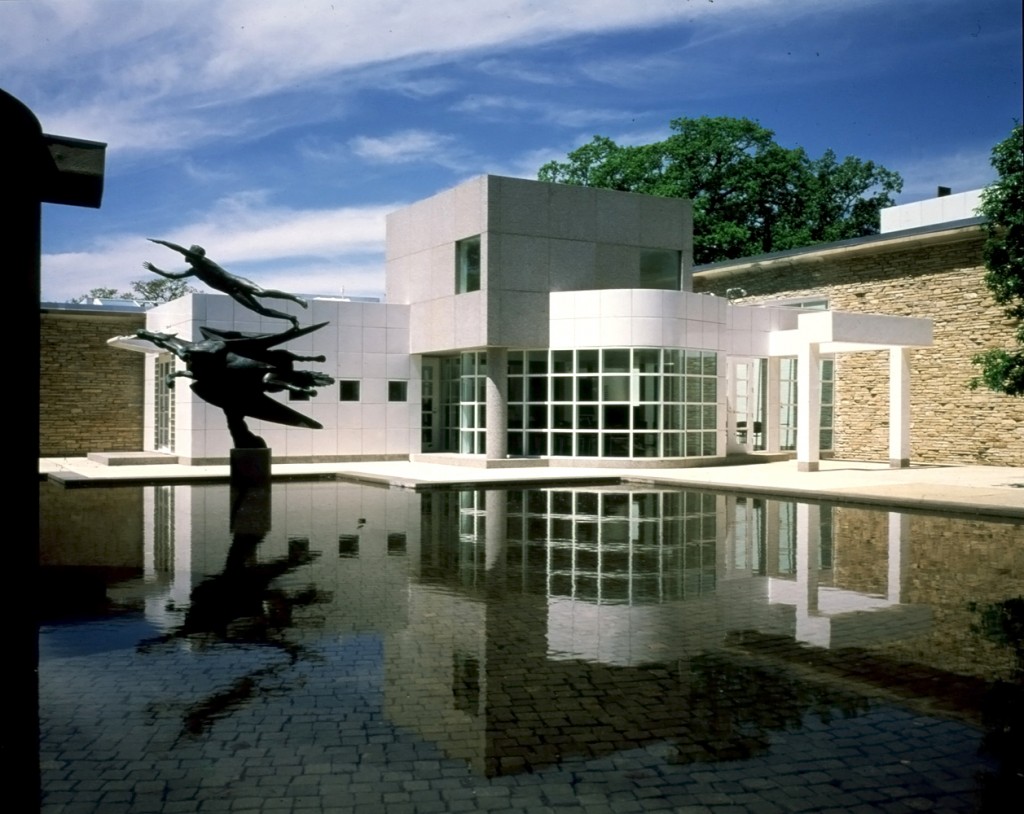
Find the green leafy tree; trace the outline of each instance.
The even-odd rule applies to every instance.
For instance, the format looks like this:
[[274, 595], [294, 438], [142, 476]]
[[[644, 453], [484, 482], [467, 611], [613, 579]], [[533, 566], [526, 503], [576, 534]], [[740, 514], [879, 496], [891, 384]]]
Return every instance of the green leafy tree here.
[[183, 281], [165, 278], [157, 278], [155, 279], [135, 280], [130, 283], [131, 291], [127, 298], [142, 301], [150, 301], [158, 303], [168, 302], [190, 293], [194, 293], [198, 290]]
[[1008, 138], [996, 145], [992, 152], [991, 162], [997, 173], [997, 180], [984, 190], [978, 213], [986, 218], [987, 237], [983, 251], [987, 271], [985, 281], [996, 302], [1003, 305], [1007, 317], [1016, 322], [1016, 349], [992, 349], [975, 357], [974, 363], [981, 366], [981, 376], [971, 382], [972, 388], [983, 386], [994, 391], [1017, 396], [1024, 395], [1024, 131], [1018, 122]]
[[116, 288], [99, 287], [91, 289], [87, 294], [70, 299], [70, 302], [76, 303], [80, 303], [96, 299], [114, 299], [119, 298]]
[[701, 264], [871, 234], [878, 231], [878, 210], [894, 203], [892, 196], [903, 188], [901, 176], [874, 163], [849, 156], [840, 161], [831, 149], [817, 159], [810, 158], [802, 148], [785, 148], [774, 141], [774, 133], [751, 119], [723, 117], [677, 118], [670, 123], [671, 133], [665, 140], [645, 145], [623, 146], [604, 136], [595, 136], [593, 140], [568, 154], [566, 161], [552, 161], [539, 168], [540, 180], [691, 199], [694, 204], [694, 261]]
[[130, 282], [131, 290], [119, 293], [116, 288], [100, 287], [91, 289], [88, 294], [73, 298], [71, 302], [81, 303], [95, 299], [118, 299], [144, 302], [165, 303], [190, 293], [194, 293], [198, 290], [181, 280], [160, 278], [156, 279], [137, 280]]

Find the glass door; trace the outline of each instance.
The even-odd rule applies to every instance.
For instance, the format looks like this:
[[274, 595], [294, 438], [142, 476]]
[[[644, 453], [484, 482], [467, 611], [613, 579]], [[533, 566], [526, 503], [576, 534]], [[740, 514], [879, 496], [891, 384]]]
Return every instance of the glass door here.
[[765, 450], [765, 436], [767, 359], [734, 358], [729, 361], [728, 390], [728, 453], [738, 454]]

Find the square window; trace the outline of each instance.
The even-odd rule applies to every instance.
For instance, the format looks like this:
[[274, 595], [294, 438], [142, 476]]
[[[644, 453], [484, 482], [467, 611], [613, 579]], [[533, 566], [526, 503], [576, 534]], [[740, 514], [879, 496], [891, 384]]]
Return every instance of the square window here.
[[577, 356], [577, 370], [581, 373], [594, 373], [598, 372], [598, 350], [579, 350]]
[[640, 258], [640, 274], [639, 287], [650, 289], [680, 290], [681, 280], [681, 253], [677, 250], [642, 250]]
[[547, 400], [548, 384], [547, 378], [537, 377], [530, 377], [528, 380], [528, 400], [532, 402], [541, 402]]
[[352, 534], [343, 534], [338, 536], [338, 558], [354, 558], [358, 557], [359, 551], [359, 536]]
[[573, 352], [570, 350], [557, 350], [552, 352], [552, 371], [556, 373], [573, 373], [573, 360], [572, 356]]
[[630, 354], [629, 349], [607, 349], [603, 351], [603, 368], [605, 373], [614, 372], [629, 372]]
[[407, 381], [388, 381], [388, 402], [403, 402], [407, 401]]
[[552, 433], [552, 454], [559, 456], [572, 456], [572, 446], [573, 438], [572, 434], [566, 433]]
[[387, 534], [387, 552], [389, 556], [403, 556], [406, 554], [407, 542], [406, 534], [401, 532], [395, 532]]
[[559, 402], [565, 402], [572, 401], [573, 391], [573, 379], [569, 377], [557, 377], [552, 379], [552, 401]]
[[479, 290], [481, 279], [481, 244], [480, 235], [457, 241], [456, 246], [456, 293], [465, 293]]
[[360, 400], [360, 380], [339, 380], [339, 401], [356, 402]]

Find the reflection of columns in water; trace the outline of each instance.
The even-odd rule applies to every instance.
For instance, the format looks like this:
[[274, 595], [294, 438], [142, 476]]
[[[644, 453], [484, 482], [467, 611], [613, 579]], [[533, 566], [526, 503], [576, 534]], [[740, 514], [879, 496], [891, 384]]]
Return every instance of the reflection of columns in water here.
[[485, 490], [485, 547], [486, 571], [492, 571], [495, 566], [504, 562], [506, 545], [508, 495], [504, 490]]
[[[749, 562], [749, 557], [742, 557], [736, 552], [737, 547], [746, 548], [749, 544], [749, 534], [738, 534], [738, 513], [747, 510], [747, 505], [740, 505], [736, 497], [719, 494], [716, 498], [716, 573], [722, 580], [730, 575], [741, 562], [745, 568]], [[739, 527], [743, 529], [749, 528], [749, 524], [744, 523]]]
[[192, 586], [192, 573], [191, 524], [188, 519], [191, 512], [190, 487], [167, 486], [143, 487], [143, 506], [144, 514], [143, 547], [144, 574], [148, 582], [166, 585], [166, 592], [149, 596], [146, 601], [146, 617], [157, 622], [167, 620], [167, 605], [188, 604]]
[[902, 513], [890, 512], [888, 516], [888, 562], [887, 599], [894, 604], [899, 604], [902, 600], [902, 566], [909, 542], [909, 516]]
[[796, 570], [797, 584], [804, 587], [798, 593], [798, 615], [802, 613], [815, 613], [818, 609], [818, 587], [820, 540], [820, 507], [816, 504], [796, 503]]
[[487, 350], [486, 379], [486, 415], [485, 450], [487, 459], [505, 459], [508, 453], [507, 438], [508, 434], [507, 425], [508, 387], [507, 383], [508, 353], [506, 348], [491, 348]]
[[764, 530], [765, 528], [764, 573], [768, 576], [777, 576], [779, 572], [780, 542], [781, 529], [780, 524], [780, 502], [776, 500], [766, 500], [765, 505]]

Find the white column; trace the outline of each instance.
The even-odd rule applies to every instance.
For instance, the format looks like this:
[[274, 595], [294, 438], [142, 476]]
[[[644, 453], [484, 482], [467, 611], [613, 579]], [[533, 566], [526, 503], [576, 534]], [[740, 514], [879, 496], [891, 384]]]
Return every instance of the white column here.
[[485, 451], [487, 459], [505, 459], [508, 453], [507, 440], [507, 395], [508, 391], [507, 380], [508, 356], [506, 348], [491, 348], [487, 350]]
[[890, 381], [889, 386], [889, 461], [891, 468], [905, 468], [910, 466], [910, 380], [909, 349], [901, 347], [890, 347], [889, 354]]
[[909, 516], [903, 513], [890, 512], [888, 516], [888, 558], [887, 581], [887, 599], [894, 604], [899, 604], [902, 600], [902, 576], [904, 562], [909, 562], [908, 549], [910, 536], [909, 531]]
[[809, 343], [800, 349], [797, 362], [798, 396], [797, 423], [797, 471], [809, 472], [818, 470], [820, 457], [820, 348], [817, 343]]
[[816, 504], [796, 503], [796, 583], [798, 588], [795, 610], [795, 636], [797, 640], [828, 648], [830, 642], [830, 619], [819, 615], [820, 528], [820, 506]]
[[484, 496], [486, 513], [485, 522], [485, 566], [487, 571], [493, 571], [497, 567], [503, 565], [506, 550], [507, 516], [507, 492], [503, 490], [487, 490]]
[[820, 565], [820, 508], [819, 504], [796, 503], [796, 582], [804, 588], [799, 593], [798, 615], [801, 611], [806, 617], [818, 612], [818, 589]]
[[764, 385], [766, 389], [766, 404], [764, 420], [765, 442], [765, 451], [777, 454], [780, 450], [780, 385], [781, 361], [779, 357], [770, 357], [767, 361], [767, 379]]

